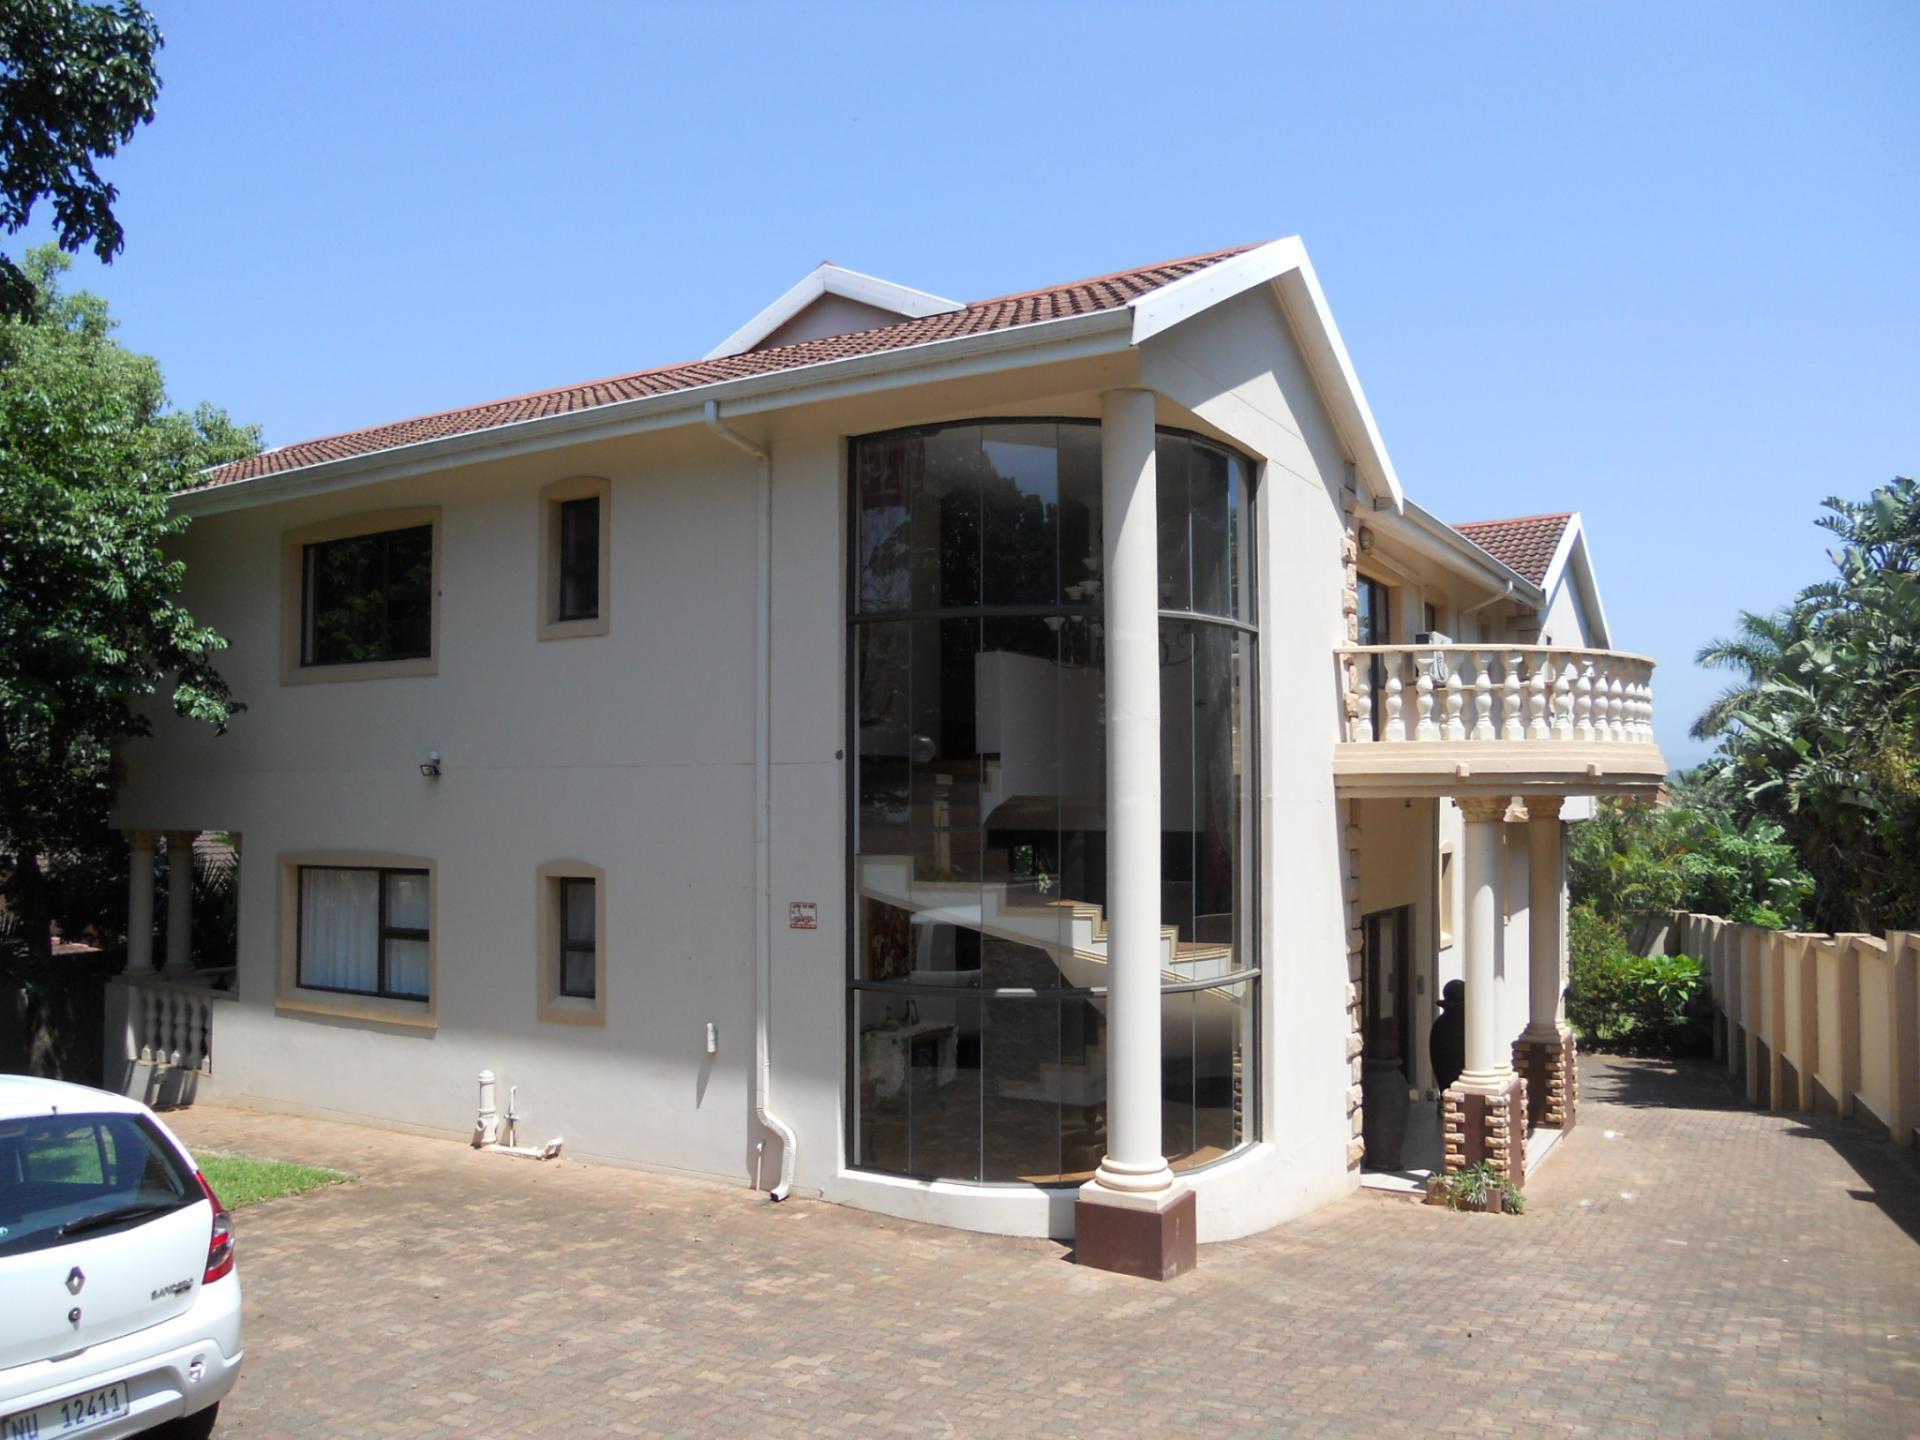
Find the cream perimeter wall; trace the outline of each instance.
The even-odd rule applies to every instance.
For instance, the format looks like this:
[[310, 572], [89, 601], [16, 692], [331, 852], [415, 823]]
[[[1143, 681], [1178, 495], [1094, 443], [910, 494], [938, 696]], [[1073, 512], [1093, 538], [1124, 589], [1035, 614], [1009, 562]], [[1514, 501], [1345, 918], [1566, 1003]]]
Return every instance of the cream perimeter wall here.
[[[703, 431], [681, 431], [552, 451], [198, 519], [183, 543], [190, 605], [233, 642], [223, 668], [248, 709], [224, 738], [160, 717], [155, 738], [132, 743], [118, 822], [128, 828], [237, 830], [243, 843], [238, 1004], [217, 1015], [215, 1073], [222, 1096], [466, 1135], [482, 1067], [517, 1089], [524, 1136], [565, 1135], [570, 1153], [749, 1183], [762, 1139], [765, 1183], [778, 1175], [778, 1145], [753, 1120], [756, 463]], [[1211, 429], [1264, 460], [1260, 489], [1263, 959], [1260, 1089], [1264, 1142], [1194, 1176], [1202, 1240], [1250, 1233], [1337, 1197], [1357, 1181], [1348, 1168], [1345, 929], [1340, 882], [1344, 829], [1330, 774], [1340, 711], [1331, 649], [1342, 640], [1340, 542], [1344, 458], [1272, 293], [1261, 289], [1154, 338], [1140, 353], [1140, 377], [1163, 394], [1161, 423]], [[857, 426], [797, 418], [773, 435], [770, 720], [773, 1108], [797, 1132], [796, 1187], [897, 1214], [1010, 1233], [1069, 1233], [1073, 1192], [932, 1184], [859, 1174], [844, 1168], [843, 1098], [846, 1081], [845, 434]], [[418, 505], [442, 509], [439, 672], [431, 677], [283, 686], [280, 681], [281, 534], [340, 516]], [[435, 865], [435, 1028], [276, 1012], [279, 855], [316, 850], [414, 854]], [[538, 490], [573, 474], [610, 479], [609, 634], [568, 640], [536, 640]], [[604, 1029], [537, 1020], [536, 867], [566, 858], [607, 871], [607, 1022]], [[1039, 399], [893, 418], [893, 424], [981, 413], [1089, 413], [1098, 395], [1038, 393]], [[817, 905], [817, 930], [786, 928], [792, 901]], [[443, 755], [438, 781], [417, 773], [428, 750]], [[718, 1027], [718, 1055], [704, 1054], [707, 1023]]]

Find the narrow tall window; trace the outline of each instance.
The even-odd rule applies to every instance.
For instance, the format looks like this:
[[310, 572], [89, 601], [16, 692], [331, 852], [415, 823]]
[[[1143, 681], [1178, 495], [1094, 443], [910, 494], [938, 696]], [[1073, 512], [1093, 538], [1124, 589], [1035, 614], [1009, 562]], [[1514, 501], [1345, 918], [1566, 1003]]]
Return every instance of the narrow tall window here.
[[588, 999], [596, 998], [597, 941], [595, 881], [590, 878], [567, 878], [558, 880], [559, 893], [558, 918], [559, 992], [561, 996]]
[[563, 622], [598, 618], [600, 611], [600, 499], [595, 496], [560, 502], [558, 520], [558, 604], [556, 620]]

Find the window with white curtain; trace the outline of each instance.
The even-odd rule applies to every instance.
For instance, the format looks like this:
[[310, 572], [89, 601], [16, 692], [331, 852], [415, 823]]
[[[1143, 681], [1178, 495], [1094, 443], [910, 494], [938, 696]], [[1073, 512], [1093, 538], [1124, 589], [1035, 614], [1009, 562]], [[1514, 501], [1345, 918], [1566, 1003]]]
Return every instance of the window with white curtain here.
[[429, 874], [426, 870], [302, 866], [299, 870], [298, 984], [304, 988], [420, 1000], [428, 999], [430, 920]]

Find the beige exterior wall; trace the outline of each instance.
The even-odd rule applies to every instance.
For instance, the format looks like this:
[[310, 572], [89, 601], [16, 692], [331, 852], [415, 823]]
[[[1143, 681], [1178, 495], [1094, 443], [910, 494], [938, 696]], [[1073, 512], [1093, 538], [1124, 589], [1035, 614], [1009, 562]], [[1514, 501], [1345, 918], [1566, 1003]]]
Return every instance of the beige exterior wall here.
[[[1255, 507], [1261, 545], [1261, 1143], [1192, 1176], [1202, 1240], [1250, 1233], [1350, 1190], [1342, 818], [1330, 769], [1341, 705], [1332, 650], [1342, 641], [1344, 455], [1274, 296], [1262, 287], [1162, 334], [1136, 352], [990, 380], [954, 380], [777, 413], [754, 430], [771, 452], [770, 915], [754, 887], [756, 462], [699, 427], [568, 446], [200, 518], [182, 542], [191, 607], [233, 642], [224, 667], [247, 710], [223, 738], [161, 716], [154, 738], [131, 745], [118, 821], [127, 828], [236, 830], [243, 839], [238, 1002], [219, 1013], [216, 1068], [223, 1095], [466, 1136], [480, 1069], [515, 1087], [526, 1136], [565, 1135], [570, 1153], [745, 1182], [778, 1174], [778, 1148], [753, 1120], [754, 925], [771, 921], [773, 1108], [797, 1132], [797, 1187], [897, 1214], [1013, 1233], [1066, 1233], [1073, 1192], [931, 1184], [858, 1174], [844, 1168], [846, 903], [845, 440], [851, 433], [981, 414], [1096, 414], [1102, 388], [1144, 382], [1161, 391], [1160, 422], [1218, 434], [1263, 462]], [[280, 676], [283, 537], [299, 528], [407, 506], [439, 511], [439, 641], [431, 676], [285, 685]], [[434, 866], [436, 983], [430, 1026], [281, 1009], [282, 857], [317, 851], [427, 856]], [[547, 486], [576, 477], [604, 477], [609, 498], [606, 634], [541, 641], [541, 504]], [[556, 1024], [539, 1017], [541, 869], [559, 861], [604, 870], [605, 1024]], [[1432, 804], [1415, 803], [1429, 818], [1408, 841], [1410, 890], [1431, 889]], [[787, 929], [789, 902], [817, 905], [818, 929]], [[442, 755], [438, 780], [417, 771], [429, 750]]]

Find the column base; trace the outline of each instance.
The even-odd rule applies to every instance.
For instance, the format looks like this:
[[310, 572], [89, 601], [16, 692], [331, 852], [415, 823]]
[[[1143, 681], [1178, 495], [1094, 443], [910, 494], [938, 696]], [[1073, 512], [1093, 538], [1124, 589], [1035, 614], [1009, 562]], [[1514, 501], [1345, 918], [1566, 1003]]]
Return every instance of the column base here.
[[1543, 1125], [1567, 1131], [1574, 1127], [1577, 1109], [1577, 1041], [1569, 1028], [1552, 1039], [1537, 1038], [1524, 1034], [1513, 1045], [1513, 1062], [1516, 1073], [1527, 1082], [1529, 1126]]
[[1080, 1188], [1075, 1211], [1075, 1259], [1078, 1264], [1115, 1273], [1162, 1281], [1171, 1280], [1195, 1268], [1197, 1258], [1196, 1196], [1192, 1190], [1178, 1183], [1166, 1190], [1148, 1194], [1115, 1192], [1090, 1181]]
[[1518, 1188], [1524, 1187], [1527, 1090], [1527, 1081], [1517, 1075], [1492, 1094], [1452, 1087], [1442, 1094], [1443, 1172], [1451, 1176], [1483, 1161]]

